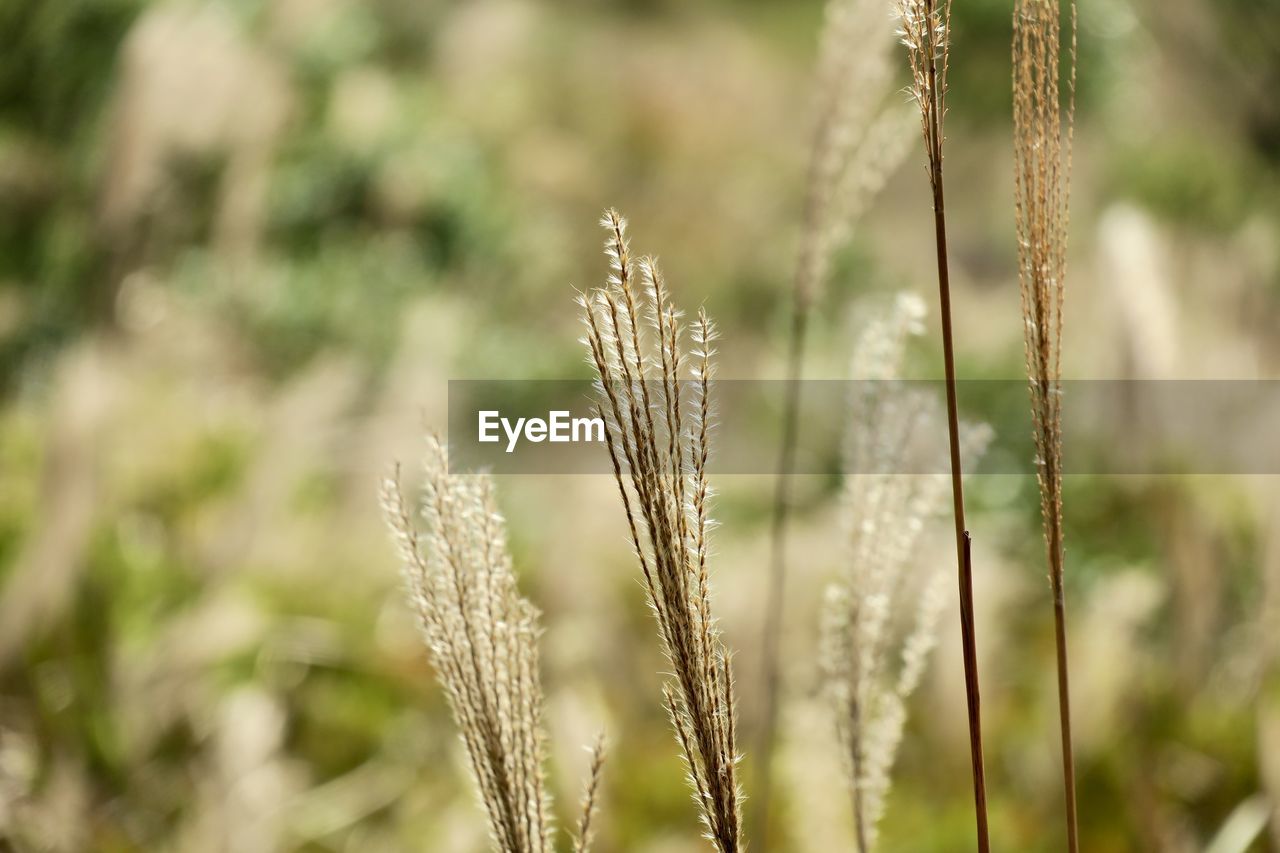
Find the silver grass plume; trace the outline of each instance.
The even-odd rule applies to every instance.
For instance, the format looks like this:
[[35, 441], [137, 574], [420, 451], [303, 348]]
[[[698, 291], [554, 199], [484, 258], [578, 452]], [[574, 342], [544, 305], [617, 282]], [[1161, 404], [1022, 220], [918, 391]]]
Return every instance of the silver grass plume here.
[[543, 700], [539, 676], [538, 610], [518, 592], [506, 543], [505, 524], [495, 504], [493, 483], [487, 475], [449, 475], [445, 447], [433, 436], [428, 440], [420, 514], [425, 526], [420, 534], [401, 493], [398, 470], [382, 484], [382, 505], [403, 560], [403, 572], [433, 665], [443, 686], [468, 755], [472, 775], [487, 815], [493, 848], [501, 853], [545, 853], [553, 849], [552, 808], [544, 774], [545, 732], [542, 721]]
[[811, 309], [830, 275], [833, 258], [851, 236], [856, 223], [906, 154], [912, 111], [892, 102], [892, 31], [880, 0], [827, 0], [821, 34], [815, 84], [815, 105], [802, 225], [792, 284], [792, 314], [787, 347], [787, 386], [772, 507], [769, 582], [762, 631], [764, 704], [756, 751], [758, 769], [755, 837], [763, 850], [768, 839], [772, 792], [772, 759], [780, 700], [780, 651], [786, 582], [786, 537], [791, 498], [791, 474], [798, 439], [800, 394]]
[[[732, 667], [711, 610], [708, 570], [710, 489], [707, 474], [712, 416], [709, 394], [716, 332], [703, 311], [688, 330], [694, 349], [684, 351], [686, 331], [653, 259], [632, 260], [621, 215], [611, 209], [602, 218], [611, 273], [605, 286], [579, 298], [590, 361], [596, 371], [597, 408], [606, 425], [606, 441], [634, 547], [663, 650], [671, 665], [671, 677], [663, 687], [666, 706], [687, 764], [690, 784], [709, 839], [720, 853], [735, 853], [743, 849]], [[680, 379], [686, 368], [692, 380]]]
[[1062, 485], [1061, 376], [1062, 309], [1066, 280], [1075, 83], [1076, 13], [1074, 2], [1070, 7], [1070, 39], [1065, 112], [1060, 84], [1061, 14], [1059, 0], [1016, 0], [1013, 30], [1013, 101], [1016, 215], [1020, 282], [1027, 369], [1046, 552], [1053, 602], [1061, 743], [1068, 850], [1074, 853], [1079, 848], [1065, 617]]
[[594, 831], [593, 821], [598, 807], [598, 795], [605, 755], [605, 739], [602, 733], [591, 748], [591, 762], [581, 802], [579, 820], [576, 834], [573, 841], [573, 853], [589, 853]]
[[827, 280], [833, 256], [850, 237], [855, 223], [907, 153], [911, 112], [900, 108], [887, 98], [893, 74], [891, 29], [885, 22], [880, 0], [829, 0], [825, 8], [815, 86], [816, 107], [805, 199], [805, 211], [795, 283], [798, 298], [806, 309]]
[[[888, 314], [869, 325], [859, 339], [853, 359], [854, 390], [845, 446], [845, 480], [841, 504], [847, 557], [842, 577], [827, 589], [822, 618], [822, 662], [826, 691], [834, 705], [837, 732], [850, 788], [856, 843], [860, 853], [874, 850], [890, 784], [890, 775], [906, 719], [906, 700], [918, 685], [936, 638], [936, 622], [944, 602], [946, 573], [942, 567], [918, 564], [918, 544], [926, 523], [945, 507], [949, 478], [946, 473], [908, 474], [911, 470], [946, 471], [946, 448], [935, 443], [945, 415], [940, 401], [930, 394], [897, 385], [904, 347], [909, 337], [922, 332], [923, 302], [913, 295], [900, 294]], [[985, 425], [963, 424], [961, 441], [965, 458], [972, 465], [985, 449], [991, 434]]]

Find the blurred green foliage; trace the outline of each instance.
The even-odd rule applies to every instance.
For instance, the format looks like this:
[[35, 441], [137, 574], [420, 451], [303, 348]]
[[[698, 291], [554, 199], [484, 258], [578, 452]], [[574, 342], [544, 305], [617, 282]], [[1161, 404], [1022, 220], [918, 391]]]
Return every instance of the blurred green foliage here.
[[1114, 185], [1118, 191], [1133, 198], [1172, 221], [1196, 227], [1224, 231], [1237, 227], [1253, 208], [1259, 189], [1256, 171], [1251, 172], [1241, 158], [1224, 151], [1222, 146], [1203, 139], [1185, 138], [1178, 140], [1156, 140], [1122, 148], [1113, 163]]

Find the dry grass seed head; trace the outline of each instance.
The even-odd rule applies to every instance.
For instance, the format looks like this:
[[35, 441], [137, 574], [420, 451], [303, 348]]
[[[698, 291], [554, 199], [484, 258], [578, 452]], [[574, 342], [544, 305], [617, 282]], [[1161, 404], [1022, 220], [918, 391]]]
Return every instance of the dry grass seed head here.
[[826, 6], [817, 71], [815, 120], [806, 190], [804, 220], [794, 286], [803, 306], [810, 304], [825, 283], [833, 256], [851, 236], [853, 226], [906, 154], [910, 113], [886, 99], [892, 74], [892, 35], [878, 0], [830, 0]]
[[[845, 759], [852, 800], [857, 844], [862, 853], [874, 849], [890, 783], [890, 773], [906, 721], [906, 700], [919, 684], [936, 636], [936, 622], [944, 602], [945, 576], [942, 568], [917, 565], [918, 543], [928, 521], [944, 507], [949, 478], [946, 471], [947, 449], [931, 442], [943, 432], [944, 415], [940, 401], [926, 392], [896, 384], [907, 338], [920, 333], [924, 307], [917, 296], [902, 294], [886, 317], [870, 324], [858, 340], [853, 361], [855, 381], [846, 440], [845, 483], [841, 502], [847, 555], [844, 573], [827, 591], [822, 620], [822, 660], [826, 689], [835, 708], [838, 739]], [[971, 465], [980, 456], [991, 438], [987, 426], [964, 424], [961, 449]], [[908, 473], [922, 466], [927, 473]]]
[[573, 842], [574, 853], [589, 853], [594, 833], [593, 819], [598, 808], [598, 797], [605, 755], [605, 739], [602, 733], [591, 748], [591, 761], [581, 803], [580, 815], [576, 835]]
[[918, 108], [922, 133], [927, 150], [930, 182], [936, 196], [939, 190], [939, 179], [941, 171], [949, 64], [951, 0], [895, 0], [899, 27], [898, 36], [907, 50], [912, 81], [908, 89]]
[[1065, 116], [1060, 88], [1061, 12], [1058, 0], [1016, 0], [1013, 31], [1013, 104], [1015, 171], [1015, 210], [1017, 227], [1020, 289], [1037, 470], [1049, 578], [1053, 598], [1056, 660], [1068, 851], [1078, 851], [1078, 819], [1071, 723], [1065, 607], [1062, 484], [1061, 383], [1062, 309], [1066, 276], [1074, 102], [1076, 10], [1073, 2], [1070, 9], [1070, 39]]
[[[741, 795], [738, 785], [735, 719], [731, 665], [711, 610], [707, 564], [710, 524], [707, 510], [711, 493], [707, 477], [712, 418], [709, 388], [713, 373], [715, 328], [702, 311], [690, 329], [695, 350], [685, 353], [686, 328], [671, 300], [659, 268], [653, 259], [632, 260], [623, 218], [610, 209], [602, 220], [611, 272], [605, 286], [579, 298], [590, 362], [595, 369], [599, 413], [606, 423], [606, 442], [661, 644], [672, 668], [672, 678], [664, 687], [665, 702], [687, 765], [695, 800], [710, 840], [723, 853], [741, 850]], [[693, 379], [681, 380], [681, 371], [687, 364]]]
[[444, 688], [468, 755], [471, 772], [487, 815], [493, 847], [503, 853], [543, 853], [552, 849], [551, 803], [543, 770], [545, 746], [538, 654], [538, 611], [518, 593], [507, 547], [504, 522], [495, 505], [493, 483], [486, 475], [449, 475], [444, 445], [433, 436], [428, 443], [420, 514], [426, 528], [420, 533], [401, 493], [398, 470], [382, 484], [382, 505], [402, 557], [405, 578], [434, 668]]
[[1056, 594], [1060, 591], [1062, 563], [1061, 424], [1061, 359], [1062, 309], [1066, 278], [1075, 79], [1075, 4], [1071, 4], [1070, 57], [1064, 112], [1060, 78], [1061, 15], [1058, 0], [1018, 0], [1014, 14], [1013, 59], [1013, 102], [1015, 169], [1015, 203], [1026, 360], [1050, 575]]

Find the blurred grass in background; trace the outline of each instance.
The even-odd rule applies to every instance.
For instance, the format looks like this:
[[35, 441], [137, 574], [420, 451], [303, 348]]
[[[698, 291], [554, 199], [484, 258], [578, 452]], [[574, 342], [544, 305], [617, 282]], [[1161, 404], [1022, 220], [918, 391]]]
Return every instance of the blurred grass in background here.
[[[422, 422], [441, 426], [447, 378], [585, 377], [570, 290], [603, 277], [595, 219], [605, 205], [619, 206], [661, 256], [683, 305], [705, 304], [724, 329], [724, 376], [776, 378], [800, 204], [811, 62], [821, 9], [817, 2], [283, 0], [151, 3], [141, 0], [0, 0], [0, 643], [0, 838], [20, 850], [481, 850], [484, 836], [446, 710], [421, 651], [375, 506], [375, 479], [392, 458], [413, 459]], [[1270, 0], [1097, 0], [1081, 5], [1081, 99], [1066, 364], [1070, 378], [1273, 377], [1280, 362], [1280, 1]], [[1068, 554], [1083, 842], [1086, 850], [1280, 850], [1280, 829], [1241, 833], [1280, 798], [1280, 492], [1270, 478], [1077, 478], [1068, 480]], [[587, 756], [579, 750], [603, 724], [610, 734], [600, 850], [701, 850], [677, 755], [656, 699], [658, 660], [609, 481], [585, 477], [502, 481], [523, 588], [546, 611], [544, 653], [558, 802], [572, 804]], [[992, 476], [973, 480], [992, 829], [999, 850], [1059, 849], [1052, 657], [1034, 482]], [[1009, 2], [957, 3], [949, 144], [961, 375], [1011, 377], [1022, 372], [1009, 155]], [[784, 812], [774, 849], [835, 850], [847, 839], [848, 819], [824, 735], [827, 709], [814, 694], [815, 601], [841, 554], [832, 505], [835, 472], [802, 488], [788, 626]], [[887, 850], [956, 850], [971, 843], [971, 809], [954, 625], [942, 627], [943, 645], [914, 706], [884, 827]], [[917, 249], [928, 184], [915, 160], [897, 174], [839, 266], [816, 332], [814, 376], [842, 377], [860, 297], [905, 286], [929, 294], [931, 257]], [[739, 650], [744, 726], [754, 721], [768, 480], [724, 478], [716, 582], [729, 644]], [[915, 375], [938, 375], [938, 352], [913, 352]]]

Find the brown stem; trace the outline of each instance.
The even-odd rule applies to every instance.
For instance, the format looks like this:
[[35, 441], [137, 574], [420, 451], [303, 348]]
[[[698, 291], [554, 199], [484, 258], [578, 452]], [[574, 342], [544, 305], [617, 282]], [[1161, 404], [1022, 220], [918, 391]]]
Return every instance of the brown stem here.
[[1071, 853], [1078, 853], [1077, 805], [1071, 722], [1066, 627], [1065, 603], [1060, 572], [1053, 584], [1058, 693], [1066, 816], [1067, 823], [1068, 849]]
[[958, 562], [963, 562], [964, 537], [966, 529], [959, 438], [958, 410], [951, 317], [951, 306], [942, 167], [940, 152], [933, 165], [933, 183], [935, 232], [946, 395], [951, 479]]
[[978, 847], [982, 853], [989, 851], [984, 764], [980, 715], [980, 695], [977, 671], [970, 534], [964, 530], [960, 582], [961, 622], [963, 653], [968, 711], [974, 796], [977, 821]]
[[[1056, 497], [1046, 517], [1050, 571], [1050, 579], [1054, 610], [1057, 681], [1067, 837], [1069, 853], [1078, 853], [1078, 827], [1077, 802], [1070, 706], [1068, 655], [1066, 632], [1065, 594], [1063, 585], [1064, 563], [1061, 499]], [[1046, 492], [1051, 495], [1060, 495], [1061, 485], [1058, 464], [1045, 466]]]
[[[984, 763], [982, 750], [978, 675], [973, 620], [972, 584], [968, 534], [965, 522], [952, 325], [943, 172], [941, 114], [944, 104], [939, 95], [936, 52], [931, 49], [928, 67], [929, 85], [932, 101], [928, 111], [927, 133], [934, 212], [936, 249], [947, 408], [951, 478], [959, 577], [961, 593], [961, 620], [976, 817], [978, 850], [982, 853], [989, 852]], [[933, 15], [932, 3], [927, 3], [927, 11], [930, 21]]]

